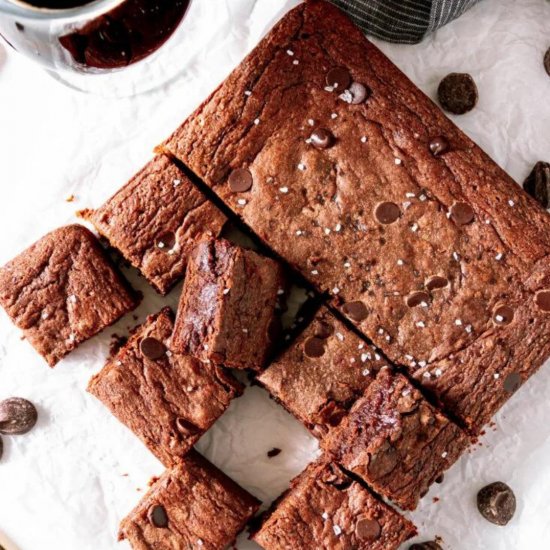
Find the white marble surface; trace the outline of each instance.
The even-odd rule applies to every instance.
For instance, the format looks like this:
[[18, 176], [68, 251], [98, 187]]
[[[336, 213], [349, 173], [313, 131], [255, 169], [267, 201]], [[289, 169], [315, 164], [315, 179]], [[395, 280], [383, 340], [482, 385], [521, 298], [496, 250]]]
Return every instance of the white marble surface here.
[[[176, 127], [248, 52], [277, 17], [297, 1], [247, 0], [198, 0], [197, 25], [213, 25], [219, 32], [203, 34], [214, 38], [200, 42], [200, 32], [191, 41], [196, 52], [182, 79], [175, 86], [135, 99], [109, 100], [83, 95], [64, 88], [37, 67], [1, 46], [0, 56], [0, 264], [52, 228], [75, 220], [74, 210], [100, 204], [146, 160], [152, 148]], [[25, 436], [4, 438], [5, 452], [0, 465], [0, 528], [20, 550], [114, 550], [128, 547], [116, 542], [117, 522], [136, 504], [150, 477], [163, 470], [135, 438], [84, 390], [89, 377], [101, 368], [108, 349], [110, 334], [124, 332], [133, 322], [131, 316], [85, 345], [51, 372], [1, 313], [0, 318], [0, 398], [18, 394], [31, 399], [39, 406], [40, 420], [36, 430]], [[415, 47], [381, 44], [382, 49], [432, 98], [439, 79], [450, 71], [469, 71], [479, 84], [480, 102], [475, 111], [455, 121], [520, 182], [537, 159], [550, 160], [550, 79], [542, 69], [542, 54], [550, 45], [550, 3], [546, 0], [484, 0], [466, 15]], [[550, 399], [550, 368], [548, 364], [502, 410], [477, 451], [464, 457], [411, 515], [425, 539], [439, 534], [446, 550], [543, 550], [550, 547]], [[249, 388], [202, 440], [199, 448], [226, 472], [264, 501], [272, 500], [316, 453], [316, 444], [297, 423], [258, 388]], [[485, 523], [475, 508], [475, 493], [484, 483], [503, 479], [515, 489], [519, 508], [514, 519], [505, 529]], [[138, 311], [141, 319], [164, 303], [130, 271], [130, 277], [148, 296]], [[265, 452], [275, 445], [284, 451], [269, 461]], [[238, 543], [240, 549], [256, 548], [244, 539]], [[179, 287], [167, 299], [175, 305]], [[77, 200], [71, 204], [63, 200], [73, 193]]]

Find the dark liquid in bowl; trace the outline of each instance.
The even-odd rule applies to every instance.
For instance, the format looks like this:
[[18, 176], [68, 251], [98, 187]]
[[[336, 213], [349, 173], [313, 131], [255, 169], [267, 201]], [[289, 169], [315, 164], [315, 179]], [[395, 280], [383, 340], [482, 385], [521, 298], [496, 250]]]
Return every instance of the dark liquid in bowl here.
[[94, 0], [24, 0], [26, 3], [39, 8], [58, 9], [65, 9], [72, 8], [85, 5], [89, 3]]

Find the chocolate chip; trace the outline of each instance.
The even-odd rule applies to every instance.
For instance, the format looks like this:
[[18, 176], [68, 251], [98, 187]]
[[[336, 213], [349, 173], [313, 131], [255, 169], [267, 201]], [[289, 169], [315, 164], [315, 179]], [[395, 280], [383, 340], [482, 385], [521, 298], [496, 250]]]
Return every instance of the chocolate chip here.
[[332, 324], [322, 321], [318, 321], [315, 326], [315, 334], [318, 338], [325, 339], [331, 336], [334, 332], [334, 328]]
[[140, 350], [143, 355], [149, 359], [156, 360], [164, 356], [166, 352], [166, 348], [163, 343], [155, 338], [151, 337], [147, 337], [140, 341]]
[[395, 203], [391, 202], [384, 202], [377, 205], [374, 212], [374, 215], [377, 221], [382, 224], [390, 224], [396, 221], [400, 217], [401, 213], [399, 207]]
[[158, 528], [166, 528], [168, 525], [168, 517], [165, 508], [161, 505], [156, 504], [151, 506], [148, 511], [148, 519], [150, 523], [154, 526]]
[[541, 290], [536, 293], [535, 298], [535, 302], [538, 308], [542, 311], [546, 312], [550, 312], [550, 290]]
[[188, 436], [196, 434], [201, 430], [191, 422], [181, 417], [176, 419], [176, 426], [179, 432], [184, 435]]
[[375, 541], [380, 537], [382, 529], [378, 521], [365, 517], [360, 517], [357, 522], [355, 530], [356, 537], [360, 540], [365, 541]]
[[386, 440], [380, 447], [377, 452], [371, 455], [368, 465], [368, 471], [375, 479], [379, 479], [389, 474], [393, 471], [400, 460], [396, 449]]
[[409, 547], [409, 550], [443, 550], [441, 546], [436, 542], [432, 541], [426, 541], [428, 542], [416, 543], [414, 544]]
[[251, 173], [248, 169], [244, 168], [239, 168], [232, 171], [230, 175], [228, 180], [231, 191], [236, 193], [241, 192], [245, 192], [251, 189], [253, 182], [253, 178]]
[[349, 72], [346, 68], [342, 67], [336, 67], [331, 69], [330, 69], [326, 75], [326, 84], [331, 87], [332, 87], [337, 91], [343, 91], [346, 89], [348, 89], [351, 83], [351, 76]]
[[548, 75], [550, 76], [550, 47], [546, 52], [545, 56], [544, 57], [544, 67]]
[[522, 379], [519, 373], [513, 372], [506, 376], [504, 380], [503, 385], [504, 389], [509, 393], [514, 393], [521, 387], [522, 383]]
[[509, 306], [505, 305], [501, 305], [496, 307], [493, 313], [493, 321], [498, 325], [507, 325], [511, 323], [513, 319], [514, 315], [514, 310]]
[[305, 341], [304, 346], [304, 352], [307, 357], [314, 358], [321, 357], [325, 352], [324, 342], [322, 339], [315, 337], [310, 337]]
[[470, 224], [474, 219], [475, 215], [473, 210], [469, 204], [462, 202], [458, 202], [453, 204], [450, 210], [450, 217], [456, 224], [460, 226]]
[[440, 474], [435, 480], [435, 483], [439, 484], [443, 483], [444, 479], [444, 474]]
[[447, 138], [443, 136], [438, 136], [431, 139], [429, 143], [429, 148], [432, 154], [437, 157], [449, 151], [450, 147], [450, 144]]
[[363, 302], [359, 301], [354, 301], [343, 304], [342, 310], [346, 316], [357, 322], [363, 321], [368, 315], [368, 310], [366, 306]]
[[324, 128], [319, 128], [314, 130], [310, 136], [311, 144], [318, 149], [326, 149], [330, 147], [334, 142], [334, 138], [331, 132]]
[[477, 495], [477, 507], [482, 516], [491, 523], [502, 526], [506, 525], [513, 518], [516, 508], [516, 501], [515, 496], [511, 488], [503, 482], [494, 482], [481, 489]]
[[430, 295], [424, 291], [414, 291], [407, 296], [406, 301], [407, 306], [411, 308], [419, 306], [419, 305], [428, 304], [430, 299]]
[[273, 448], [267, 452], [267, 456], [270, 458], [278, 456], [282, 451], [278, 448]]
[[543, 208], [548, 209], [550, 206], [550, 163], [539, 161], [535, 165], [523, 184], [524, 190], [541, 204]]
[[157, 247], [165, 250], [169, 250], [173, 249], [176, 243], [176, 236], [174, 232], [165, 232], [157, 238]]
[[431, 277], [427, 280], [425, 284], [427, 289], [430, 291], [441, 289], [447, 287], [449, 283], [448, 279], [444, 277], [435, 275]]
[[472, 110], [478, 102], [478, 92], [477, 87], [473, 79], [469, 74], [463, 73], [451, 73], [440, 81], [437, 93], [439, 101], [443, 109], [454, 114], [463, 114]]
[[12, 397], [0, 402], [0, 433], [7, 435], [18, 435], [27, 433], [34, 427], [37, 421], [37, 410], [31, 402], [25, 399], [17, 397]]
[[357, 82], [353, 82], [348, 89], [351, 95], [351, 104], [359, 104], [365, 101], [366, 98], [370, 95], [367, 87], [362, 84]]

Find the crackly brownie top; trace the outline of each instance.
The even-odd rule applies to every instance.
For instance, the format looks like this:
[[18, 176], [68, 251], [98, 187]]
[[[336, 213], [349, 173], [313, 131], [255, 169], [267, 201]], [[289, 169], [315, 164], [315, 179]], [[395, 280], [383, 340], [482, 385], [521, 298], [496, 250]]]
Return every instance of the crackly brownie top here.
[[0, 269], [0, 302], [14, 323], [23, 330], [26, 338], [46, 360], [53, 367], [59, 360], [81, 343], [114, 322], [137, 305], [138, 299], [107, 257], [95, 238], [85, 227], [77, 225], [70, 225], [50, 232]]
[[259, 507], [258, 501], [195, 451], [191, 451], [181, 463], [163, 474], [134, 510], [121, 522], [119, 539], [128, 539], [135, 550], [169, 549], [174, 550], [221, 550], [233, 541]]
[[411, 523], [395, 511], [372, 495], [370, 491], [346, 475], [335, 464], [318, 462], [311, 465], [297, 478], [293, 481], [289, 490], [274, 506], [268, 514], [262, 525], [252, 538], [267, 550], [294, 550], [299, 549], [348, 550], [352, 548], [359, 550], [395, 550], [406, 540], [414, 535], [416, 531]]
[[195, 244], [205, 235], [219, 235], [225, 222], [226, 218], [166, 156], [160, 154], [151, 161], [123, 187], [101, 207], [95, 210], [85, 210], [80, 213], [84, 218], [92, 222], [99, 232], [139, 270], [159, 292], [165, 294], [184, 274], [188, 256]]
[[231, 375], [221, 368], [202, 363], [194, 358], [171, 352], [169, 343], [173, 328], [172, 313], [168, 307], [150, 317], [131, 337], [128, 342], [89, 383], [88, 390], [103, 402], [120, 421], [129, 427], [167, 467], [176, 463], [227, 408], [232, 398], [242, 393], [242, 386]]

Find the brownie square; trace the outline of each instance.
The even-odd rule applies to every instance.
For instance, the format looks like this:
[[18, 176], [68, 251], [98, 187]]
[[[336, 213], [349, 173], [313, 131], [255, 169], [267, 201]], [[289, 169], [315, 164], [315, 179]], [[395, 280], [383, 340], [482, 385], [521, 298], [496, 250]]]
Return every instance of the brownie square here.
[[172, 311], [165, 307], [160, 313], [148, 317], [145, 323], [137, 329], [127, 342], [99, 373], [93, 376], [87, 390], [104, 403], [116, 417], [136, 434], [149, 449], [165, 466], [169, 467], [179, 462], [201, 436], [229, 406], [231, 399], [242, 394], [243, 386], [222, 368], [203, 363], [192, 357], [175, 353], [170, 350], [170, 339], [173, 328]]
[[312, 321], [290, 346], [257, 377], [257, 381], [267, 389], [275, 399], [300, 420], [314, 435], [321, 437], [326, 434], [331, 427], [337, 425], [355, 400], [362, 395], [377, 373], [387, 363], [375, 349], [350, 330], [323, 305]]
[[84, 226], [70, 225], [50, 232], [0, 269], [0, 303], [16, 326], [22, 330], [25, 337], [36, 350], [52, 367], [79, 345], [116, 321], [137, 306], [140, 299], [116, 269], [94, 236]]
[[179, 305], [172, 342], [173, 349], [200, 359], [233, 368], [258, 370], [262, 368], [270, 352], [277, 334], [277, 310], [279, 299], [284, 293], [285, 283], [282, 268], [277, 262], [223, 240], [210, 239], [199, 244], [191, 257]]
[[383, 368], [338, 427], [334, 428], [320, 444], [336, 462], [365, 481], [376, 493], [388, 498], [403, 509], [413, 510], [435, 480], [460, 457], [469, 445], [469, 439], [462, 430], [426, 401], [418, 390], [413, 387], [404, 376], [392, 373], [389, 368]]
[[100, 208], [93, 210], [82, 210], [79, 215], [93, 224], [99, 233], [137, 269], [159, 293], [166, 294], [184, 275], [189, 253], [204, 235], [219, 236], [227, 218], [198, 190], [181, 170], [167, 156], [159, 155], [151, 161]]
[[236, 537], [259, 508], [260, 502], [195, 451], [191, 451], [182, 462], [165, 472], [144, 497], [136, 508], [121, 522], [119, 538], [128, 540], [134, 550], [186, 549], [209, 550], [221, 550], [234, 541]]
[[292, 481], [290, 489], [274, 505], [267, 515], [258, 531], [250, 537], [266, 550], [296, 549], [359, 550], [397, 550], [402, 543], [416, 534], [415, 526], [390, 507], [378, 499], [366, 488], [348, 476], [336, 464], [319, 461], [310, 465], [303, 473]]

